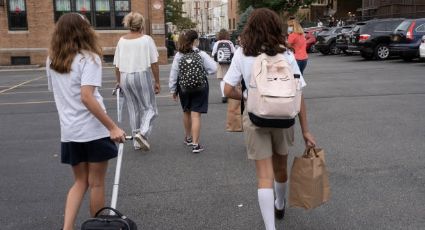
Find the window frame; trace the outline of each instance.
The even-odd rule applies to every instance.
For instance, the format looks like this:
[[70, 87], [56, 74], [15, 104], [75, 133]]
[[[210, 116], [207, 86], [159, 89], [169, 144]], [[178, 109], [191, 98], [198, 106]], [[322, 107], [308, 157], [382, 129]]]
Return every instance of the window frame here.
[[[97, 14], [102, 12], [104, 11], [98, 11], [97, 9], [96, 0], [87, 0], [90, 4], [90, 10], [87, 14], [91, 15], [90, 16], [89, 20], [91, 24], [95, 30], [125, 30], [126, 28], [122, 26], [121, 22], [116, 22], [117, 13], [121, 13], [123, 12], [127, 14], [131, 12], [131, 0], [108, 0], [109, 4], [109, 11], [107, 11], [109, 14], [109, 19], [110, 25], [109, 27], [101, 26], [97, 26], [97, 17], [96, 19]], [[124, 1], [128, 2], [128, 11], [116, 11], [115, 6], [116, 1]], [[70, 0], [71, 6], [71, 11], [68, 12], [73, 12], [82, 13], [76, 9], [77, 2], [76, 1], [78, 0]], [[53, 0], [54, 8], [54, 21], [56, 22], [58, 19], [57, 15], [61, 12], [65, 12], [63, 11], [57, 11], [56, 0]]]
[[28, 26], [27, 5], [26, 0], [22, 0], [24, 1], [25, 9], [24, 13], [25, 23], [25, 27], [12, 27], [11, 24], [11, 14], [12, 12], [10, 10], [10, 2], [13, 0], [6, 0], [7, 17], [8, 21], [8, 30], [11, 31], [28, 31]]

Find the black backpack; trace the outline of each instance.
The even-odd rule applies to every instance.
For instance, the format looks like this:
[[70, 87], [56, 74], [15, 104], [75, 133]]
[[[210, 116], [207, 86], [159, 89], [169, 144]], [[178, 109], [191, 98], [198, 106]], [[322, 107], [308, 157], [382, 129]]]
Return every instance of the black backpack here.
[[178, 82], [181, 92], [186, 93], [200, 92], [201, 91], [208, 87], [207, 78], [207, 73], [205, 69], [203, 64], [203, 60], [198, 51], [187, 53], [182, 56], [178, 63], [179, 71]]
[[220, 64], [230, 64], [233, 56], [232, 50], [230, 44], [227, 42], [219, 42], [217, 46], [217, 52], [214, 57], [215, 61], [219, 63]]

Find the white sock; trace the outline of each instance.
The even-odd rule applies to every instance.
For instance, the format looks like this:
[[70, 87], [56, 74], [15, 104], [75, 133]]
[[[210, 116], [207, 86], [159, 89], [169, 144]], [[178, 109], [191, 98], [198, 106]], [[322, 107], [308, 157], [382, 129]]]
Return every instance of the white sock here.
[[274, 198], [273, 189], [271, 188], [260, 188], [262, 189], [258, 189], [258, 196], [259, 204], [261, 212], [266, 229], [267, 230], [275, 230], [275, 226], [274, 205]]
[[285, 205], [286, 187], [286, 183], [281, 183], [274, 181], [274, 185], [275, 191], [276, 196], [275, 205], [278, 210], [280, 210], [284, 209]]
[[225, 83], [222, 79], [220, 82], [220, 86], [222, 97], [225, 97], [224, 93], [224, 89]]

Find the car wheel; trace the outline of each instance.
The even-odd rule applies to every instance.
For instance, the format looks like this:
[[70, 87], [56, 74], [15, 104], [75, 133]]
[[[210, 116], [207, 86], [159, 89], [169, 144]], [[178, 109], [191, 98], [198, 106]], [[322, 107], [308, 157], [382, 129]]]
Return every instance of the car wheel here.
[[388, 58], [390, 54], [390, 51], [388, 45], [384, 44], [378, 44], [375, 49], [375, 57], [379, 60], [384, 60]]
[[330, 50], [328, 49], [324, 49], [322, 50], [322, 49], [318, 51], [324, 55], [328, 55], [330, 52]]
[[335, 43], [331, 43], [329, 47], [330, 53], [334, 55], [336, 55], [340, 53], [340, 49], [336, 47], [336, 44]]
[[364, 59], [369, 60], [373, 59], [373, 54], [368, 53], [364, 52], [359, 53], [361, 54], [361, 55]]

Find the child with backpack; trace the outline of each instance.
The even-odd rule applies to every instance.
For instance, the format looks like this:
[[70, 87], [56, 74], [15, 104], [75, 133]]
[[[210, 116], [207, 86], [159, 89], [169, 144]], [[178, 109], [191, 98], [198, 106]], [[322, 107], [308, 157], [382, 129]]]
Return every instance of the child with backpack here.
[[192, 153], [200, 153], [205, 149], [200, 145], [199, 141], [201, 125], [201, 114], [208, 112], [208, 104], [209, 88], [207, 76], [216, 73], [216, 65], [213, 59], [207, 54], [196, 47], [199, 45], [198, 34], [195, 30], [190, 30], [180, 34], [178, 47], [178, 51], [175, 55], [171, 69], [169, 80], [169, 86], [173, 99], [176, 100], [179, 96], [183, 112], [183, 121], [185, 133], [184, 143], [188, 146], [192, 146]]
[[98, 42], [95, 32], [86, 18], [79, 13], [69, 13], [61, 16], [58, 21], [52, 36], [48, 57], [46, 63], [46, 68], [49, 90], [53, 91], [55, 102], [59, 116], [61, 131], [61, 162], [71, 165], [75, 181], [68, 193], [65, 209], [63, 230], [72, 230], [82, 201], [87, 190], [90, 194], [90, 213], [92, 218], [98, 210], [105, 206], [105, 193], [104, 189], [108, 160], [117, 157], [117, 148], [114, 142], [124, 142], [125, 132], [117, 126], [107, 114], [103, 101], [98, 89], [101, 85], [102, 75], [101, 47]]
[[[224, 92], [227, 97], [240, 100], [243, 98], [247, 103], [243, 116], [243, 124], [248, 158], [255, 161], [259, 204], [266, 230], [275, 230], [275, 218], [282, 219], [284, 215], [287, 174], [287, 163], [288, 147], [294, 144], [294, 128], [295, 116], [298, 114], [305, 145], [312, 148], [316, 143], [314, 137], [310, 132], [308, 128], [306, 108], [301, 89], [306, 85], [299, 69], [293, 53], [286, 50], [286, 46], [282, 30], [283, 26], [280, 18], [275, 12], [266, 8], [260, 8], [252, 12], [241, 35], [241, 47], [236, 51], [229, 69], [224, 78], [225, 84]], [[248, 91], [241, 92], [236, 87], [243, 78]]]
[[220, 86], [222, 97], [222, 103], [226, 103], [227, 99], [224, 94], [224, 81], [222, 80], [224, 76], [228, 70], [235, 50], [234, 44], [230, 41], [230, 36], [227, 30], [223, 29], [221, 29], [217, 37], [218, 41], [214, 44], [212, 51], [212, 55], [217, 63], [217, 78], [221, 80], [220, 82]]

